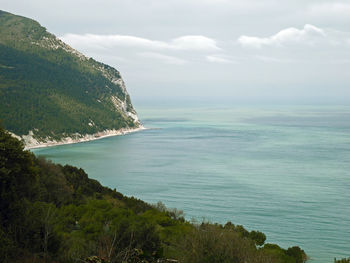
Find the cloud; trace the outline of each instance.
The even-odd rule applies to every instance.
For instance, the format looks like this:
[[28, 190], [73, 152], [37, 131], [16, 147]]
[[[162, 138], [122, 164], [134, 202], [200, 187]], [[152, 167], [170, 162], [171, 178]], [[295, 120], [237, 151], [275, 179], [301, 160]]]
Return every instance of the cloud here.
[[132, 47], [145, 49], [160, 50], [169, 50], [192, 51], [216, 51], [221, 49], [217, 46], [217, 42], [214, 39], [199, 35], [191, 35], [183, 36], [173, 39], [169, 41], [161, 41], [138, 37], [134, 36], [124, 35], [107, 35], [85, 34], [81, 35], [77, 34], [66, 34], [60, 37], [63, 41], [68, 43], [73, 46], [78, 46], [84, 43], [84, 45], [101, 49], [101, 48], [124, 47]]
[[242, 35], [244, 36], [239, 37], [238, 41], [243, 47], [247, 47], [260, 48], [263, 46], [281, 46], [285, 44], [292, 43], [301, 43], [314, 44], [318, 37], [326, 37], [326, 34], [324, 30], [315, 26], [308, 24], [306, 24], [303, 29], [298, 29], [293, 27], [282, 30], [275, 34], [269, 37], [265, 37], [261, 38], [261, 37], [248, 36]]
[[142, 57], [147, 58], [159, 60], [167, 64], [182, 65], [186, 63], [187, 63], [187, 61], [176, 57], [162, 54], [153, 52], [145, 52], [137, 54]]
[[350, 17], [350, 3], [340, 2], [325, 2], [327, 3], [323, 3], [315, 4], [310, 6], [307, 13], [310, 15], [321, 16], [333, 16], [337, 17], [340, 16], [348, 18]]
[[227, 64], [232, 64], [237, 62], [233, 60], [226, 56], [220, 55], [210, 55], [206, 57], [207, 61], [214, 63]]
[[220, 50], [215, 40], [204, 36], [196, 35], [190, 36], [192, 35], [188, 36], [183, 36], [172, 40], [169, 46], [174, 49], [187, 50], [199, 50], [205, 51]]
[[350, 64], [350, 59], [335, 59], [330, 62], [333, 64], [341, 64], [339, 65], [346, 64]]
[[[265, 56], [260, 55], [256, 56], [256, 58], [257, 59], [264, 62], [269, 63], [293, 63], [297, 62], [295, 59], [278, 58], [269, 56]], [[298, 63], [299, 62], [301, 61], [298, 61]]]

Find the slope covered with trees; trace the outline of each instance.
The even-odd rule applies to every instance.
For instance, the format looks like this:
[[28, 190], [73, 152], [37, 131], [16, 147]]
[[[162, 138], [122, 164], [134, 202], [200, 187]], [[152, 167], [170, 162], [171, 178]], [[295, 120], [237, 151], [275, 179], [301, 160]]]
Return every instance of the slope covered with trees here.
[[0, 11], [0, 118], [8, 130], [19, 136], [28, 135], [30, 131], [37, 140], [42, 141], [53, 139], [57, 140], [74, 135], [94, 134], [101, 131], [125, 128], [134, 128], [140, 125], [123, 81], [118, 71], [111, 67], [86, 57], [49, 33], [40, 24], [33, 20]]
[[31, 152], [23, 150], [23, 144], [0, 127], [0, 256], [3, 262], [156, 262], [221, 263], [262, 262], [301, 263], [306, 261], [306, 255], [298, 246], [284, 249], [274, 244], [264, 244], [266, 238], [264, 234], [258, 231], [247, 231], [243, 226], [235, 225], [229, 222], [224, 225], [207, 223], [190, 223], [183, 218], [180, 210], [168, 209], [160, 203], [151, 205], [132, 197], [127, 197], [116, 191], [103, 186], [97, 181], [89, 178], [83, 170], [69, 165], [62, 166], [34, 156]]

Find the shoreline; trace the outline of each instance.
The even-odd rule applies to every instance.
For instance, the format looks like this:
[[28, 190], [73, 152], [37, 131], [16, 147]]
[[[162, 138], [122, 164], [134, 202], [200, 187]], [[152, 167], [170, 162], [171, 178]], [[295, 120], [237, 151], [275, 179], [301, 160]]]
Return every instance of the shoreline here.
[[137, 128], [124, 128], [117, 130], [107, 130], [103, 131], [93, 134], [87, 134], [81, 137], [71, 138], [73, 137], [67, 137], [63, 138], [59, 141], [52, 140], [52, 141], [48, 140], [47, 142], [40, 142], [31, 137], [30, 135], [24, 136], [22, 138], [24, 141], [25, 145], [24, 150], [28, 150], [35, 149], [50, 147], [64, 145], [73, 144], [92, 141], [102, 139], [108, 137], [124, 135], [131, 133], [137, 132], [148, 129], [143, 126], [141, 126]]

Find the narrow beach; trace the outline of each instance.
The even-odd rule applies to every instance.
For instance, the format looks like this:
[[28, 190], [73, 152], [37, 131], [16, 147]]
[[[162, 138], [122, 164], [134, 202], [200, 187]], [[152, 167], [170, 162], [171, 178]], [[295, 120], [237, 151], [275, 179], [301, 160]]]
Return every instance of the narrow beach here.
[[49, 140], [45, 142], [41, 142], [34, 139], [31, 135], [27, 135], [22, 137], [24, 141], [25, 145], [25, 150], [55, 146], [71, 144], [86, 142], [102, 139], [107, 137], [123, 135], [140, 131], [148, 129], [141, 125], [140, 127], [136, 128], [124, 128], [116, 130], [107, 130], [103, 131], [93, 134], [87, 134], [81, 137], [71, 138], [73, 137], [67, 137], [63, 138], [59, 141], [53, 140]]

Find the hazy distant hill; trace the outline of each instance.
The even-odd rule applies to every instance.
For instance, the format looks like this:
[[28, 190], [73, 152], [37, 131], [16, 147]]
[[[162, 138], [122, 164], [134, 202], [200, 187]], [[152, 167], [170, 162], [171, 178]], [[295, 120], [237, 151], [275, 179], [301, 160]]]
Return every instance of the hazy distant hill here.
[[66, 137], [80, 138], [84, 135], [115, 131], [121, 128], [125, 129], [136, 128], [141, 126], [131, 102], [120, 74], [116, 69], [87, 57], [67, 45], [50, 33], [36, 21], [23, 17], [0, 11], [0, 117], [6, 129], [26, 140], [27, 145], [33, 143], [33, 137], [40, 142], [52, 140], [59, 141]]

